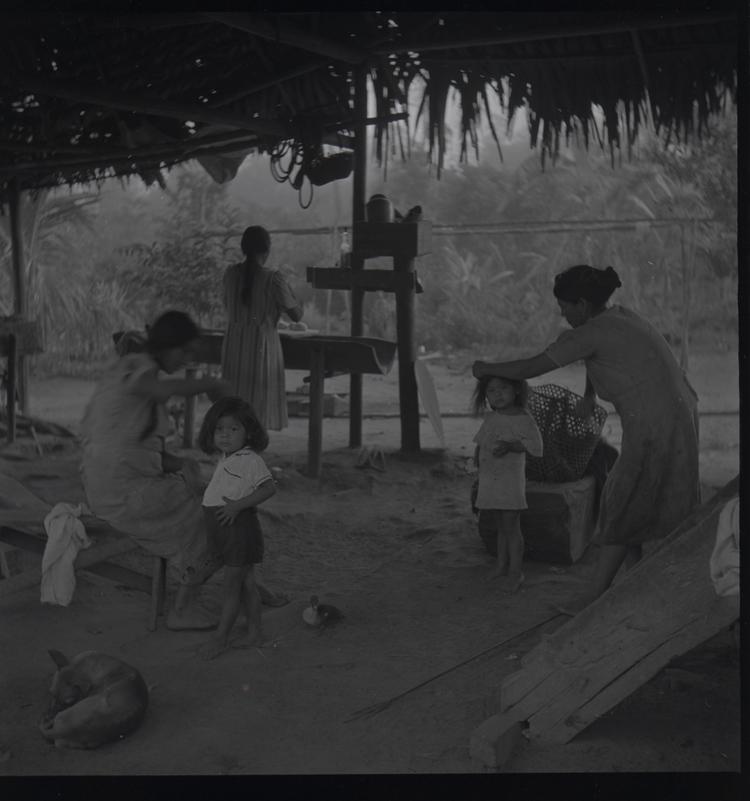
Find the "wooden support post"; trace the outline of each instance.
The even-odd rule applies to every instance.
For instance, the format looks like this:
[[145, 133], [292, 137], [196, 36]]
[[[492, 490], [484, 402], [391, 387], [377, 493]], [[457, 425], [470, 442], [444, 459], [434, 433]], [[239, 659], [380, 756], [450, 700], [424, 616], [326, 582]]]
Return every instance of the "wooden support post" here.
[[167, 562], [166, 558], [158, 556], [153, 556], [152, 561], [152, 576], [151, 599], [149, 620], [147, 625], [148, 631], [155, 631], [157, 627], [158, 617], [163, 613], [163, 609], [166, 591], [166, 574]]
[[[360, 65], [354, 71], [354, 113], [355, 121], [352, 214], [352, 222], [364, 221], [365, 217], [366, 176], [367, 162], [367, 65]], [[350, 425], [349, 447], [360, 447], [362, 443], [362, 374], [351, 374], [350, 379], [349, 405]], [[351, 295], [351, 336], [364, 336], [363, 311], [364, 291], [359, 288], [354, 288]], [[354, 251], [351, 254], [351, 270], [364, 270], [364, 259]]]
[[9, 444], [15, 442], [16, 428], [16, 404], [15, 400], [16, 390], [16, 365], [17, 361], [16, 352], [16, 335], [9, 332], [8, 339], [7, 370], [7, 378], [6, 393], [8, 420], [8, 427], [7, 440]]
[[[14, 313], [24, 318], [27, 314], [26, 275], [23, 240], [20, 214], [21, 192], [18, 179], [14, 177], [8, 182], [9, 196], [9, 208], [14, 295]], [[16, 381], [20, 403], [21, 412], [25, 415], [30, 415], [28, 392], [28, 364], [23, 355], [19, 354], [17, 358]]]
[[325, 352], [322, 344], [311, 349], [310, 368], [310, 394], [309, 417], [308, 454], [308, 476], [316, 478], [320, 476], [322, 457], [322, 433], [324, 386]]
[[[418, 391], [414, 366], [416, 359], [415, 326], [415, 289], [401, 289], [396, 291], [397, 343], [399, 378], [399, 397], [401, 424], [401, 449], [405, 452], [418, 452], [420, 448], [420, 426]], [[414, 272], [414, 259], [394, 257], [394, 270], [398, 273]]]
[[689, 368], [689, 324], [691, 300], [691, 280], [688, 260], [686, 256], [685, 229], [684, 225], [681, 225], [681, 261], [682, 283], [682, 298], [683, 302], [682, 317], [681, 345], [680, 358], [680, 367], [687, 372]]
[[[185, 405], [183, 427], [183, 448], [193, 448], [193, 438], [195, 415], [196, 399], [195, 395], [185, 396]], [[186, 370], [186, 379], [191, 380], [195, 378], [196, 374], [196, 368], [189, 366]]]

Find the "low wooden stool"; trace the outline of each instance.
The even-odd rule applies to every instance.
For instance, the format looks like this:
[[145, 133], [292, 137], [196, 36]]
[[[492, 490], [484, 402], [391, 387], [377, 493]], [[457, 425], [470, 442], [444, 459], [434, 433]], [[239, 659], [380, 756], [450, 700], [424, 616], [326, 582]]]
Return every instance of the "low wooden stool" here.
[[148, 631], [155, 631], [157, 627], [157, 619], [163, 612], [166, 593], [166, 575], [167, 561], [165, 557], [157, 556], [153, 556], [151, 600], [150, 611], [148, 623]]

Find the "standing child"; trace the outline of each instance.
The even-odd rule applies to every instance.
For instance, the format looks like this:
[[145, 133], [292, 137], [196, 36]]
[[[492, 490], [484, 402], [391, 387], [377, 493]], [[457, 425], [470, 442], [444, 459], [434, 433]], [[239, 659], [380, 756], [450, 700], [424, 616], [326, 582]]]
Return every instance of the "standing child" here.
[[262, 531], [258, 520], [256, 506], [276, 494], [275, 483], [260, 454], [268, 445], [268, 435], [249, 404], [239, 397], [224, 397], [213, 404], [205, 416], [199, 436], [199, 445], [206, 454], [220, 452], [222, 456], [204, 493], [203, 506], [211, 544], [225, 566], [222, 611], [216, 635], [201, 647], [199, 652], [205, 659], [213, 659], [229, 647], [229, 635], [243, 603], [247, 614], [247, 644], [262, 643], [261, 603], [252, 566], [262, 561], [264, 548]]
[[525, 455], [542, 456], [542, 437], [532, 417], [525, 409], [528, 388], [525, 381], [513, 381], [495, 377], [487, 377], [478, 380], [473, 396], [474, 415], [481, 416], [489, 405], [491, 411], [486, 416], [474, 439], [476, 443], [475, 460], [478, 470], [478, 488], [476, 507], [491, 514], [497, 534], [497, 563], [490, 578], [500, 578], [503, 590], [512, 593], [520, 587], [524, 579], [522, 568], [524, 544], [520, 526], [520, 510], [527, 508], [525, 493]]

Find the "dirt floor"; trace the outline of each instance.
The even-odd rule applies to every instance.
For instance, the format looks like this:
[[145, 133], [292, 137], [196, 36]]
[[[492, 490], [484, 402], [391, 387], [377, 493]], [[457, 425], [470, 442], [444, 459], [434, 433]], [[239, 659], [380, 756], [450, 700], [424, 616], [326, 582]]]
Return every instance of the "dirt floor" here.
[[[357, 453], [348, 448], [348, 419], [325, 419], [323, 472], [319, 481], [305, 477], [307, 420], [295, 417], [284, 432], [273, 433], [266, 459], [278, 477], [279, 493], [262, 507], [267, 552], [262, 573], [267, 583], [294, 599], [287, 607], [263, 611], [269, 644], [261, 649], [234, 649], [212, 662], [201, 661], [194, 652], [207, 634], [146, 630], [148, 595], [128, 585], [81, 570], [73, 602], [66, 608], [40, 605], [38, 586], [0, 599], [0, 709], [0, 776], [459, 773], [477, 772], [467, 749], [472, 730], [497, 710], [495, 698], [503, 678], [516, 669], [520, 657], [563, 621], [551, 607], [580, 588], [593, 569], [594, 548], [575, 565], [528, 562], [526, 586], [514, 597], [501, 597], [487, 577], [492, 564], [477, 534], [467, 499], [472, 478], [467, 471], [477, 421], [468, 417], [446, 416], [444, 449], [426, 419], [421, 423], [422, 454], [409, 458], [401, 457], [396, 370], [390, 376], [364, 378], [364, 442], [386, 452], [386, 471], [355, 469]], [[681, 658], [564, 747], [544, 748], [524, 743], [506, 771], [532, 773], [739, 771], [740, 759], [739, 652], [729, 630]], [[114, 654], [138, 667], [150, 688], [150, 710], [141, 728], [123, 741], [88, 752], [55, 749], [43, 740], [36, 728], [53, 668], [46, 649], [54, 647], [70, 655], [92, 649]], [[734, 477], [740, 469], [737, 354], [693, 354], [691, 377], [702, 399], [701, 468], [705, 496]], [[30, 440], [0, 449], [0, 472], [10, 474], [47, 501], [82, 501], [76, 445], [58, 439], [40, 457]], [[32, 414], [75, 427], [93, 385], [84, 381], [53, 379], [32, 382]], [[473, 385], [465, 360], [438, 358], [428, 361], [444, 414], [465, 414]], [[346, 619], [331, 630], [310, 629], [301, 618], [311, 593], [343, 610]], [[561, 370], [533, 383], [559, 383], [581, 391], [584, 374], [578, 367]], [[207, 583], [203, 595], [207, 607], [219, 610], [220, 574]], [[150, 561], [131, 553], [115, 561], [148, 575]], [[326, 381], [326, 391], [346, 393], [349, 381], [340, 377]], [[614, 445], [619, 443], [619, 426], [610, 416], [605, 434]], [[301, 385], [303, 374], [288, 373], [288, 389]]]

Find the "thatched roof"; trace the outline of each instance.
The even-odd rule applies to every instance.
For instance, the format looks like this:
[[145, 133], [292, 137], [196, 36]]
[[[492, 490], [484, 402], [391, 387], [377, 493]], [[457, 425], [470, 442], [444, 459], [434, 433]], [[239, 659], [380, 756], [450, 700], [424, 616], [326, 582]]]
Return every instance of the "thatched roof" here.
[[[22, 189], [93, 181], [112, 175], [141, 174], [148, 183], [159, 178], [161, 170], [188, 158], [250, 150], [269, 151], [283, 143], [303, 142], [310, 153], [325, 143], [351, 148], [354, 134], [354, 75], [366, 68], [377, 97], [376, 150], [382, 158], [387, 139], [406, 147], [405, 98], [414, 80], [424, 79], [421, 119], [428, 125], [432, 152], [440, 163], [445, 150], [444, 119], [449, 91], [460, 93], [463, 147], [471, 146], [477, 119], [487, 112], [487, 93], [498, 92], [505, 113], [527, 105], [531, 143], [552, 154], [571, 127], [614, 147], [627, 147], [643, 122], [647, 89], [654, 123], [664, 133], [682, 138], [695, 134], [728, 96], [733, 103], [737, 79], [738, 11], [677, 12], [671, 15], [568, 13], [444, 12], [169, 13], [116, 15], [61, 12], [5, 14], [0, 31], [0, 189], [13, 177]], [[604, 131], [594, 131], [592, 102], [604, 109]]]

